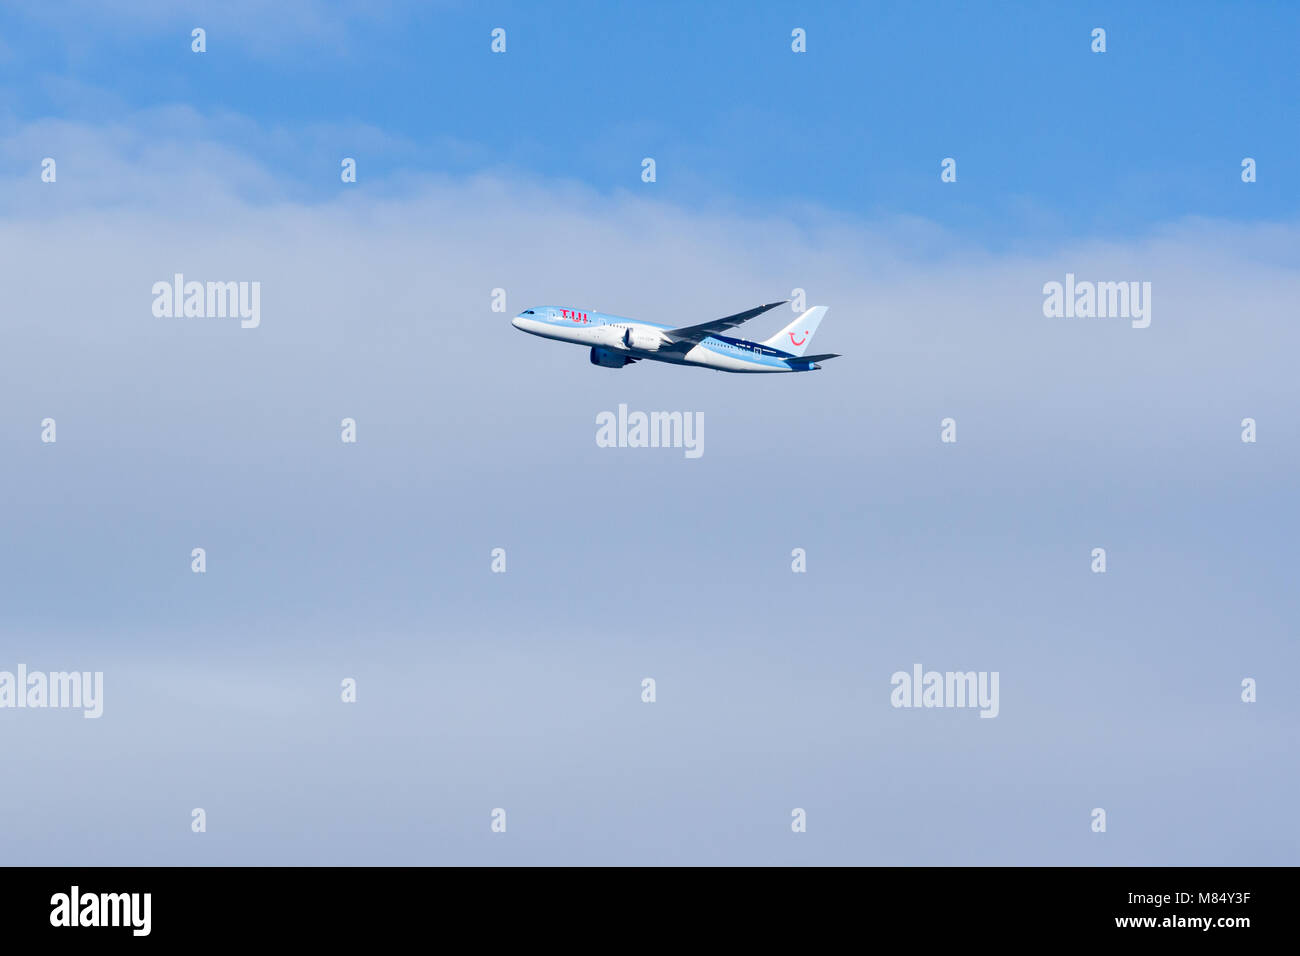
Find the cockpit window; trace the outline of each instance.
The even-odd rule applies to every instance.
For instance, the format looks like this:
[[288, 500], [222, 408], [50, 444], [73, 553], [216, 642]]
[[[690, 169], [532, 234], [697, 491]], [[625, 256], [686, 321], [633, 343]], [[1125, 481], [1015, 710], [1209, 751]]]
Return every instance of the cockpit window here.
[[533, 310], [527, 310], [520, 314], [527, 315], [531, 315], [535, 314]]

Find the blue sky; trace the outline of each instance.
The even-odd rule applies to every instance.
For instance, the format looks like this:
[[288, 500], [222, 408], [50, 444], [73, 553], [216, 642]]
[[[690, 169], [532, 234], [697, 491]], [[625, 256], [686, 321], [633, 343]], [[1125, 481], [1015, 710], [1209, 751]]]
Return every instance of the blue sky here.
[[[72, 16], [9, 10], [2, 21], [8, 71], [5, 105], [9, 123], [54, 116], [104, 122], [144, 108], [186, 104], [207, 115], [233, 113], [254, 122], [225, 140], [280, 167], [286, 185], [320, 197], [335, 190], [338, 152], [356, 155], [370, 181], [401, 171], [461, 173], [500, 169], [581, 182], [599, 190], [636, 189], [643, 156], [658, 162], [657, 196], [684, 203], [741, 203], [767, 209], [812, 202], [852, 217], [919, 216], [994, 244], [1038, 243], [1082, 235], [1124, 235], [1188, 215], [1277, 222], [1296, 212], [1297, 96], [1289, 55], [1300, 15], [1290, 4], [932, 4], [722, 5], [495, 4], [342, 5], [336, 17], [308, 4], [231, 4], [193, 11], [143, 3], [115, 15], [88, 4]], [[190, 53], [187, 30], [201, 23], [210, 34], [207, 55]], [[956, 188], [939, 188], [939, 162], [947, 156], [959, 161]], [[1259, 161], [1260, 179], [1242, 190], [1238, 164], [1245, 155]], [[485, 57], [492, 27], [507, 29], [508, 54]], [[789, 51], [793, 24], [808, 31], [808, 54]], [[1091, 29], [1107, 29], [1107, 53], [1091, 52]]]
[[[1277, 6], [823, 6], [562, 6], [227, 4], [191, 13], [145, 2], [4, 12], [0, 20], [0, 252], [7, 294], [1, 367], [0, 668], [104, 670], [105, 714], [0, 710], [0, 816], [24, 822], [5, 837], [5, 860], [21, 863], [326, 863], [1293, 864], [1297, 861], [1295, 569], [1300, 274], [1293, 7]], [[583, 349], [521, 336], [507, 319], [529, 305], [560, 304], [686, 325], [792, 294], [829, 307], [817, 348], [844, 354], [815, 375], [748, 377], [641, 363], [619, 371], [591, 367]], [[890, 675], [914, 665], [1001, 673], [1000, 715], [892, 709]], [[261, 326], [153, 316], [151, 285], [174, 275], [262, 282]], [[619, 406], [704, 413], [705, 453], [596, 447], [595, 416]], [[1042, 287], [1065, 277], [1152, 283], [1152, 324], [1044, 317]], [[780, 309], [752, 325], [761, 339], [790, 321]], [[358, 158], [359, 183], [339, 183], [341, 157]], [[192, 26], [208, 29], [208, 53], [188, 51]], [[508, 53], [488, 53], [494, 26], [508, 29]], [[808, 29], [808, 54], [788, 51], [793, 27]], [[1108, 29], [1108, 53], [1088, 51], [1093, 26]], [[488, 830], [493, 807], [508, 809], [508, 834]], [[341, 678], [358, 680], [358, 703], [339, 702]], [[1259, 182], [1240, 182], [1241, 157], [1258, 160]], [[190, 833], [191, 808], [208, 810], [208, 833]], [[958, 159], [958, 183], [939, 182], [943, 157]], [[207, 548], [208, 572], [190, 573], [191, 548]], [[492, 548], [507, 548], [509, 572], [490, 573]], [[808, 833], [790, 832], [791, 808], [808, 810]], [[58, 159], [57, 183], [40, 182], [41, 158]], [[342, 418], [358, 421], [358, 443], [339, 442]], [[657, 158], [658, 182], [640, 182], [642, 157]], [[1092, 808], [1108, 809], [1108, 832], [1090, 831]], [[938, 441], [945, 417], [958, 421], [957, 444]], [[1259, 680], [1258, 703], [1239, 700], [1245, 677]], [[1097, 546], [1110, 555], [1105, 576], [1088, 569]], [[1258, 421], [1258, 443], [1240, 441], [1242, 418]], [[39, 441], [44, 418], [58, 420], [58, 442]], [[794, 547], [807, 550], [808, 573], [790, 572]], [[658, 680], [658, 702], [641, 703], [644, 677]]]

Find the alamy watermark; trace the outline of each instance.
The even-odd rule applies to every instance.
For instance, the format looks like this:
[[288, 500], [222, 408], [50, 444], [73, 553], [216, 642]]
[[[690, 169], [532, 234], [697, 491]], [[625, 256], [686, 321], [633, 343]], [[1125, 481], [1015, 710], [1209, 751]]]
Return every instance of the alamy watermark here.
[[205, 283], [197, 281], [185, 281], [183, 274], [175, 273], [171, 282], [161, 280], [152, 284], [154, 299], [152, 307], [153, 316], [161, 318], [214, 318], [239, 317], [241, 328], [257, 328], [260, 324], [260, 281], [209, 281]]
[[56, 893], [50, 898], [51, 910], [49, 921], [52, 927], [129, 927], [135, 937], [149, 936], [151, 929], [151, 892], [105, 893], [83, 892], [78, 885], [72, 885], [68, 893]]
[[25, 664], [19, 664], [16, 673], [0, 670], [0, 708], [58, 708], [81, 709], [86, 719], [100, 718], [103, 711], [103, 672], [54, 672], [28, 671]]
[[891, 705], [896, 708], [980, 708], [980, 718], [995, 718], [999, 712], [999, 672], [942, 672], [932, 671], [924, 672], [921, 663], [915, 663], [911, 672], [899, 671], [891, 676]]
[[641, 448], [684, 448], [685, 458], [700, 458], [703, 453], [703, 412], [628, 412], [627, 404], [619, 404], [617, 413], [603, 410], [596, 415], [596, 443], [598, 447]]
[[1044, 295], [1043, 315], [1050, 318], [1129, 318], [1133, 328], [1147, 328], [1151, 321], [1151, 281], [1109, 282], [1077, 281], [1073, 273], [1066, 273], [1065, 282], [1050, 281], [1044, 284], [1042, 291]]

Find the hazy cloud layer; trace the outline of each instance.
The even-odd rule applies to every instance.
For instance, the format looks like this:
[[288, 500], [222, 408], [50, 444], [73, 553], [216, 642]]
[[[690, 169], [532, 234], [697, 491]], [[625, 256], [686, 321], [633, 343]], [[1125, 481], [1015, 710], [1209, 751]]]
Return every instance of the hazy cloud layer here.
[[[14, 712], [0, 814], [28, 813], [13, 862], [416, 862], [1295, 863], [1297, 778], [1288, 751], [1298, 707], [1279, 676], [1294, 672], [1295, 560], [1297, 226], [1181, 220], [1126, 243], [1084, 243], [995, 255], [922, 221], [857, 222], [814, 208], [678, 207], [657, 201], [655, 187], [610, 193], [503, 172], [459, 179], [400, 173], [308, 199], [266, 159], [223, 144], [228, 119], [173, 109], [104, 127], [48, 122], [15, 129], [3, 141], [5, 345], [0, 362], [0, 438], [6, 455], [1, 666], [104, 670], [105, 717]], [[557, 303], [688, 325], [791, 293], [831, 307], [816, 346], [845, 354], [816, 375], [745, 377], [645, 363], [618, 371], [591, 367], [584, 350], [520, 335], [507, 319], [525, 307]], [[892, 710], [889, 675], [918, 661], [938, 669], [1001, 670], [1001, 716]], [[706, 453], [596, 448], [594, 417], [618, 406], [704, 412]], [[151, 286], [173, 277], [261, 282], [261, 322], [153, 317]], [[1152, 321], [1044, 318], [1042, 285], [1066, 277], [1152, 283]], [[511, 809], [510, 842], [491, 843], [487, 812]], [[809, 840], [790, 846], [789, 809], [809, 808]], [[1243, 676], [1261, 678], [1261, 703], [1245, 708], [1236, 688]], [[1104, 845], [1086, 827], [1092, 806], [1112, 813]], [[209, 808], [210, 833], [188, 833], [189, 807]], [[336, 687], [357, 676], [361, 701], [345, 709]], [[1109, 548], [1108, 574], [1089, 574], [1089, 551]], [[58, 183], [39, 182], [41, 156], [58, 157]], [[790, 574], [791, 548], [808, 549], [809, 574]], [[489, 574], [489, 550], [509, 551], [508, 574]], [[639, 703], [642, 677], [658, 679], [659, 703]], [[189, 574], [194, 546], [208, 549], [209, 573]], [[789, 320], [784, 311], [753, 324], [762, 338]], [[339, 442], [341, 418], [358, 421], [358, 444]], [[957, 419], [957, 444], [939, 443], [942, 418]], [[1240, 442], [1242, 418], [1258, 420], [1259, 443]], [[58, 419], [58, 443], [39, 442], [44, 417]], [[507, 289], [508, 314], [488, 310], [496, 287]]]

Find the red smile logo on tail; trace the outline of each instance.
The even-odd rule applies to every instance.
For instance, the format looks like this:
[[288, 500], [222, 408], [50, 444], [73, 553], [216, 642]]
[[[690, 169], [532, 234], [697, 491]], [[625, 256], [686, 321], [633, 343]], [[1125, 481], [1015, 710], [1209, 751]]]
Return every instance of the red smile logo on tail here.
[[789, 334], [792, 344], [796, 346], [802, 346], [806, 342], [809, 333], [805, 329], [804, 335], [804, 339], [797, 341], [794, 339], [795, 334], [792, 330]]

